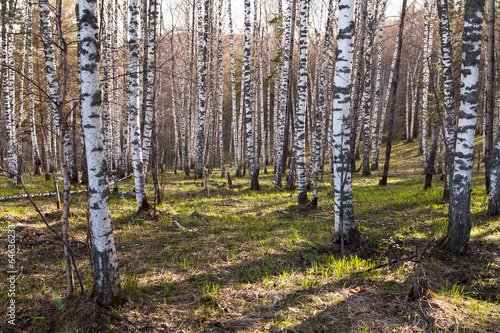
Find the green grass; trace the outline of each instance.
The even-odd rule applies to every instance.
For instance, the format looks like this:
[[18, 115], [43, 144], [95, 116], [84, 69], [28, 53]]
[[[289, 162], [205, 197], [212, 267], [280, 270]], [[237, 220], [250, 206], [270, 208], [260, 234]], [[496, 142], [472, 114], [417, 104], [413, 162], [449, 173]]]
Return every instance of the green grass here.
[[[4, 231], [9, 223], [17, 223], [16, 234], [24, 240], [18, 244], [17, 263], [25, 268], [18, 281], [18, 316], [23, 319], [21, 331], [52, 332], [110, 330], [124, 332], [137, 330], [201, 332], [207, 331], [270, 332], [285, 330], [300, 332], [336, 332], [493, 331], [500, 326], [500, 221], [486, 216], [487, 201], [482, 170], [474, 169], [471, 207], [473, 222], [470, 251], [465, 256], [455, 257], [432, 245], [420, 264], [408, 261], [368, 271], [377, 265], [421, 251], [430, 242], [446, 233], [448, 204], [442, 200], [443, 183], [436, 175], [431, 189], [425, 190], [421, 158], [416, 143], [398, 142], [394, 145], [388, 187], [377, 186], [381, 171], [376, 171], [369, 177], [353, 176], [353, 188], [356, 225], [361, 232], [361, 241], [356, 247], [347, 247], [345, 256], [341, 256], [338, 245], [332, 245], [334, 205], [328, 193], [331, 189], [332, 176], [326, 171], [319, 191], [319, 209], [310, 211], [298, 210], [296, 192], [282, 192], [272, 187], [273, 174], [259, 176], [261, 191], [248, 191], [249, 178], [233, 178], [233, 182], [242, 188], [228, 188], [216, 169], [210, 179], [210, 197], [206, 196], [200, 181], [170, 171], [163, 175], [164, 204], [156, 207], [158, 213], [136, 214], [136, 198], [111, 196], [110, 203], [114, 233], [120, 265], [121, 285], [125, 303], [112, 309], [94, 308], [90, 300], [93, 278], [86, 245], [86, 197], [85, 193], [72, 196], [70, 227], [71, 242], [86, 290], [85, 297], [75, 297], [64, 303], [64, 312], [56, 299], [64, 299], [65, 283], [62, 250], [58, 243], [37, 243], [38, 236], [49, 233], [26, 200], [5, 201], [0, 206], [0, 228]], [[406, 297], [416, 277], [426, 275], [433, 297], [412, 301]], [[53, 227], [60, 231], [60, 212], [55, 211], [55, 198], [34, 199]], [[27, 176], [25, 181], [33, 192], [53, 191], [53, 182]], [[20, 191], [3, 178], [0, 182], [0, 195], [16, 194]], [[120, 192], [133, 189], [133, 179], [120, 184]], [[2, 306], [8, 300], [7, 293], [0, 292]], [[153, 190], [150, 184], [146, 189], [153, 199]], [[175, 227], [173, 220], [190, 231]], [[285, 210], [290, 214], [281, 214], [274, 210]]]

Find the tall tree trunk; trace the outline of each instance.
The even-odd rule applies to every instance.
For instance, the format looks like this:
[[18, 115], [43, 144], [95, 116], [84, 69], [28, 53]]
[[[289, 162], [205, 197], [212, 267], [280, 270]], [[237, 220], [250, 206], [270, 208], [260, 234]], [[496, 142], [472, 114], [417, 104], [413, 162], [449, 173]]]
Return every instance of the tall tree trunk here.
[[421, 103], [421, 140], [424, 164], [424, 169], [427, 169], [429, 162], [429, 156], [427, 140], [428, 118], [428, 92], [430, 73], [430, 68], [429, 66], [431, 59], [433, 36], [433, 25], [431, 25], [433, 3], [429, 2], [429, 0], [424, 0], [424, 22], [423, 55], [422, 80]]
[[109, 306], [119, 303], [120, 299], [120, 288], [118, 268], [118, 261], [112, 228], [109, 207], [109, 189], [106, 178], [106, 164], [103, 152], [103, 138], [100, 107], [101, 101], [100, 83], [98, 67], [99, 57], [99, 50], [97, 37], [97, 9], [95, 1], [85, 0], [78, 0], [77, 13], [79, 17], [79, 59], [82, 112], [82, 120], [85, 137], [86, 153], [88, 164], [89, 186], [89, 203], [92, 233], [92, 243], [94, 270], [93, 300], [100, 305]]
[[354, 220], [352, 196], [351, 162], [350, 127], [350, 91], [352, 56], [352, 51], [355, 27], [353, 18], [354, 6], [354, 0], [339, 0], [339, 12], [336, 61], [335, 68], [334, 87], [332, 134], [334, 154], [334, 193], [335, 215], [335, 238], [341, 242], [353, 242], [357, 237], [357, 232]]
[[222, 53], [222, 8], [223, 0], [220, 0], [218, 12], [219, 12], [218, 21], [218, 62], [219, 84], [219, 143], [220, 157], [221, 173], [221, 177], [225, 178], [224, 146], [223, 123], [223, 89], [224, 85], [223, 78]]
[[324, 132], [323, 125], [326, 123], [324, 115], [325, 97], [325, 72], [327, 69], [328, 58], [331, 57], [332, 49], [330, 48], [331, 40], [331, 30], [332, 18], [334, 14], [333, 5], [333, 0], [329, 1], [324, 41], [321, 68], [319, 76], [318, 89], [319, 94], [318, 107], [318, 111], [316, 116], [315, 135], [313, 150], [312, 154], [314, 155], [313, 174], [313, 187], [312, 204], [315, 208], [318, 203], [319, 170], [320, 166], [320, 156], [324, 143]]
[[495, 71], [495, 0], [488, 0], [487, 32], [486, 69], [486, 93], [485, 116], [484, 141], [485, 178], [486, 182], [486, 192], [489, 193], [490, 189], [491, 160], [491, 156], [494, 149], [493, 121], [495, 106]]
[[28, 73], [28, 86], [29, 108], [29, 116], [30, 130], [32, 146], [33, 159], [34, 167], [34, 175], [41, 175], [41, 162], [36, 131], [35, 122], [35, 105], [33, 83], [34, 76], [33, 73], [33, 46], [32, 23], [33, 25], [32, 16], [32, 4], [28, 2], [27, 7], [26, 23], [27, 43], [27, 51]]
[[481, 39], [484, 5], [484, 0], [467, 0], [465, 4], [462, 63], [461, 72], [461, 98], [453, 165], [453, 173], [450, 194], [449, 217], [447, 234], [443, 244], [445, 249], [456, 254], [461, 254], [467, 251], [470, 236], [471, 224], [470, 199], [472, 171], [473, 167], [475, 130], [477, 115], [479, 91], [479, 67], [481, 48]]
[[406, 11], [406, 0], [403, 0], [401, 16], [400, 19], [398, 35], [393, 60], [391, 67], [392, 76], [392, 80], [390, 81], [391, 87], [389, 98], [389, 119], [387, 141], [383, 175], [382, 179], [379, 181], [379, 185], [386, 186], [387, 182], [393, 138], [393, 126], [395, 114], [396, 102], [396, 98], [399, 76], [399, 69], [400, 65], [402, 44], [403, 40], [404, 22]]
[[[122, 114], [124, 115], [122, 140], [122, 150], [120, 159], [120, 163], [119, 174], [122, 179], [127, 171], [129, 151], [130, 144], [129, 143], [130, 136], [129, 132], [130, 124], [130, 115], [127, 103], [128, 103], [128, 91], [125, 89], [123, 89], [122, 97], [123, 101], [122, 104], [127, 106]], [[124, 40], [128, 40], [128, 31], [129, 11], [128, 0], [125, 0], [124, 7], [123, 23], [124, 27], [123, 31], [124, 35]], [[129, 53], [126, 47], [124, 51], [125, 55], [124, 67], [130, 69], [130, 64], [128, 61], [129, 57]], [[130, 80], [130, 78], [124, 75], [123, 87], [127, 87], [127, 80]]]
[[367, 0], [361, 0], [359, 3], [361, 13], [358, 24], [356, 26], [358, 42], [356, 59], [354, 67], [354, 71], [353, 86], [350, 92], [351, 103], [350, 104], [352, 117], [351, 118], [352, 125], [351, 140], [350, 139], [352, 156], [352, 169], [355, 170], [355, 160], [357, 157], [355, 152], [358, 146], [360, 134], [359, 113], [360, 97], [362, 94], [360, 93], [362, 77], [362, 62], [364, 51], [365, 30], [366, 26], [367, 6]]
[[292, 41], [291, 37], [292, 5], [292, 0], [288, 0], [286, 13], [285, 36], [285, 42], [281, 89], [280, 109], [278, 115], [278, 146], [276, 158], [276, 172], [275, 187], [282, 187], [283, 160], [284, 141], [285, 129], [285, 114], [287, 102], [289, 79], [291, 54], [290, 51]]
[[307, 200], [306, 171], [305, 166], [305, 119], [307, 104], [307, 86], [308, 82], [307, 73], [307, 41], [309, 9], [309, 0], [304, 0], [301, 2], [300, 17], [300, 43], [299, 74], [299, 81], [297, 86], [299, 102], [295, 117], [295, 129], [294, 148], [297, 166], [298, 192], [298, 204], [305, 204]]
[[234, 155], [235, 165], [236, 177], [240, 177], [241, 175], [240, 157], [239, 153], [238, 130], [237, 107], [236, 93], [235, 74], [234, 46], [233, 37], [233, 29], [231, 8], [231, 4], [232, 0], [228, 0], [229, 31], [230, 43], [231, 79], [231, 86], [232, 108], [232, 125], [233, 141]]
[[[378, 142], [381, 135], [380, 131], [377, 133], [377, 118], [379, 117], [380, 109], [381, 86], [382, 70], [382, 51], [384, 31], [385, 21], [385, 15], [387, 0], [383, 0], [381, 4], [378, 29], [379, 29], [377, 48], [377, 68], [373, 108], [371, 124], [371, 139], [372, 161], [370, 169], [373, 171], [378, 170], [379, 154], [379, 146]], [[383, 130], [384, 119], [381, 115], [379, 126]]]
[[365, 80], [364, 85], [364, 98], [363, 96], [364, 103], [362, 103], [364, 112], [363, 121], [363, 150], [362, 171], [362, 175], [366, 176], [370, 174], [369, 154], [371, 137], [370, 115], [372, 108], [372, 101], [371, 103], [372, 95], [371, 83], [372, 67], [372, 55], [374, 40], [374, 31], [373, 27], [374, 23], [374, 12], [372, 0], [367, 0], [367, 7], [366, 9], [367, 13], [366, 28], [366, 45], [364, 55], [365, 56], [364, 63]]
[[251, 9], [250, 4], [250, 0], [245, 0], [244, 4], [245, 6], [245, 21], [243, 57], [244, 75], [245, 106], [245, 122], [246, 130], [247, 152], [249, 168], [249, 172], [251, 180], [251, 190], [258, 190], [259, 186], [258, 177], [259, 173], [254, 160], [254, 140], [253, 136], [254, 134], [252, 123], [253, 114], [251, 102], [251, 89], [250, 66], [250, 13]]
[[[17, 174], [17, 156], [14, 115], [14, 110], [13, 106], [14, 95], [12, 95], [10, 87], [11, 69], [9, 69], [9, 51], [10, 45], [8, 35], [13, 33], [9, 28], [8, 22], [12, 20], [10, 9], [7, 8], [7, 0], [2, 0], [2, 73], [3, 99], [5, 119], [5, 126], [7, 138], [7, 154], [9, 170], [13, 174]], [[17, 184], [17, 177], [14, 177], [14, 184]]]
[[148, 27], [147, 32], [148, 36], [147, 57], [147, 73], [145, 87], [146, 92], [145, 105], [145, 116], [143, 138], [142, 144], [143, 158], [144, 172], [146, 175], [149, 161], [149, 153], [151, 145], [151, 136], [152, 128], [151, 124], [155, 105], [155, 100], [154, 89], [156, 82], [156, 32], [157, 4], [156, 0], [149, 0], [148, 23]]
[[444, 116], [444, 139], [446, 148], [445, 161], [445, 183], [443, 197], [448, 199], [450, 185], [452, 180], [453, 168], [453, 157], [455, 146], [456, 124], [454, 107], [455, 105], [454, 92], [453, 60], [451, 42], [451, 33], [448, 12], [448, 0], [439, 0], [437, 3], [441, 41], [441, 63], [443, 70], [443, 88]]
[[144, 165], [143, 161], [138, 109], [137, 105], [138, 93], [138, 55], [139, 49], [137, 39], [138, 13], [137, 4], [137, 0], [129, 0], [129, 17], [130, 21], [129, 28], [129, 44], [130, 60], [129, 65], [128, 100], [127, 111], [130, 116], [130, 124], [133, 168], [134, 174], [136, 199], [139, 211], [144, 210], [148, 210], [151, 206], [148, 200], [145, 189], [145, 178]]
[[206, 86], [207, 64], [207, 56], [208, 16], [209, 18], [208, 8], [209, 0], [205, 0], [205, 20], [203, 19], [202, 2], [204, 0], [198, 0], [198, 41], [199, 45], [198, 52], [198, 120], [197, 134], [196, 153], [195, 173], [199, 179], [203, 177], [204, 135], [206, 99]]

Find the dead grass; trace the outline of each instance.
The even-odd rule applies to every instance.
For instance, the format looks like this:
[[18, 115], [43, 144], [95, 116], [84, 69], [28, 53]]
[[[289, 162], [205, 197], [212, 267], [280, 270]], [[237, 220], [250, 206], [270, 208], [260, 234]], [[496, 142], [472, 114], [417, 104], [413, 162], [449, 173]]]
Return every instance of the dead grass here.
[[[435, 180], [432, 188], [424, 192], [420, 158], [415, 144], [397, 143], [388, 187], [377, 187], [377, 171], [369, 178], [354, 177], [355, 214], [361, 237], [359, 244], [347, 248], [348, 254], [342, 259], [337, 245], [333, 245], [333, 205], [329, 196], [331, 177], [328, 173], [320, 186], [319, 207], [314, 209], [308, 205], [296, 206], [296, 194], [273, 189], [271, 175], [260, 175], [261, 191], [248, 191], [248, 178], [233, 178], [234, 188], [226, 188], [217, 170], [211, 178], [209, 194], [204, 191], [201, 182], [168, 173], [162, 176], [165, 202], [154, 212], [136, 214], [135, 197], [115, 196], [110, 201], [120, 267], [122, 291], [126, 302], [112, 309], [103, 309], [91, 303], [92, 272], [86, 237], [85, 195], [72, 198], [71, 225], [72, 245], [86, 289], [85, 296], [76, 295], [65, 301], [66, 311], [59, 308], [55, 297], [64, 298], [65, 280], [61, 246], [48, 232], [26, 201], [4, 202], [0, 208], [0, 227], [4, 230], [9, 222], [16, 223], [17, 248], [16, 267], [24, 267], [17, 281], [15, 330], [6, 324], [7, 318], [2, 311], [0, 319], [0, 331], [39, 332], [340, 332], [496, 332], [500, 326], [500, 221], [485, 216], [486, 198], [481, 172], [475, 172], [472, 208], [474, 225], [469, 253], [459, 257], [443, 252], [433, 244], [418, 263], [408, 261], [360, 274], [355, 273], [385, 262], [421, 252], [433, 238], [437, 238], [446, 231], [447, 204], [441, 200], [442, 182]], [[53, 226], [59, 228], [60, 213], [55, 210], [54, 198], [37, 198], [37, 202]], [[410, 301], [408, 294], [417, 277], [428, 279], [429, 296]], [[2, 262], [6, 260], [6, 236], [0, 239]], [[6, 309], [7, 292], [1, 288], [0, 306]], [[130, 191], [134, 184], [130, 181], [121, 185], [121, 191]], [[8, 186], [2, 181], [0, 191]]]

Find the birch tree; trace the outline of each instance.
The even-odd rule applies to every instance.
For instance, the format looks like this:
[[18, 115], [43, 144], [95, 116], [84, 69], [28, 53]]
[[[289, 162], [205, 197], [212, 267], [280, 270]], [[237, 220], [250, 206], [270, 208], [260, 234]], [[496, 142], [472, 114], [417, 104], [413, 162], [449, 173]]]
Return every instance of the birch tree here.
[[[9, 41], [8, 34], [12, 33], [9, 28], [8, 22], [12, 21], [11, 12], [7, 7], [7, 0], [2, 0], [2, 72], [3, 102], [4, 108], [7, 150], [7, 156], [8, 160], [9, 172], [13, 174], [17, 174], [17, 148], [14, 124], [14, 116], [13, 101], [14, 97], [11, 92], [10, 85], [12, 84], [8, 81], [13, 79], [9, 65], [8, 57]], [[14, 184], [17, 184], [17, 177], [14, 177]]]
[[307, 104], [307, 85], [308, 81], [307, 74], [307, 51], [309, 4], [309, 0], [301, 0], [300, 17], [300, 40], [299, 44], [300, 49], [299, 68], [299, 81], [297, 86], [298, 92], [298, 106], [295, 117], [295, 131], [294, 146], [295, 156], [297, 163], [298, 193], [298, 200], [299, 204], [305, 204], [307, 200], [306, 173], [305, 166], [305, 119]]
[[338, 29], [335, 71], [333, 91], [334, 91], [333, 108], [332, 136], [334, 153], [333, 161], [334, 167], [334, 193], [335, 215], [335, 233], [336, 237], [343, 245], [343, 241], [352, 242], [357, 238], [357, 230], [354, 221], [352, 194], [350, 128], [350, 119], [349, 115], [350, 107], [350, 90], [353, 40], [355, 27], [353, 18], [354, 6], [354, 0], [339, 0], [339, 8]]
[[41, 162], [36, 131], [35, 122], [35, 105], [33, 83], [34, 78], [33, 71], [33, 40], [32, 27], [33, 23], [32, 16], [32, 4], [28, 2], [26, 14], [27, 52], [28, 74], [28, 86], [29, 108], [29, 119], [32, 148], [35, 175], [40, 175], [41, 171]]
[[282, 80], [281, 85], [280, 108], [278, 116], [278, 148], [276, 154], [276, 165], [275, 186], [281, 188], [283, 168], [283, 156], [285, 128], [285, 114], [287, 102], [289, 79], [290, 56], [291, 40], [291, 32], [292, 28], [291, 24], [292, 18], [292, 0], [288, 0], [287, 2], [285, 32], [285, 42], [283, 63]]
[[89, 203], [92, 232], [92, 247], [94, 270], [93, 300], [97, 303], [104, 306], [112, 306], [120, 301], [120, 288], [118, 268], [118, 261], [112, 228], [109, 207], [109, 189], [106, 178], [106, 164], [103, 152], [103, 137], [101, 121], [102, 116], [100, 107], [101, 101], [99, 70], [99, 43], [96, 37], [98, 33], [97, 7], [95, 1], [89, 0], [78, 0], [79, 32], [79, 62], [83, 128], [84, 129], [89, 182]]
[[203, 177], [203, 165], [204, 143], [205, 138], [204, 134], [206, 99], [206, 86], [207, 64], [207, 51], [208, 20], [209, 12], [208, 14], [209, 0], [205, 0], [205, 19], [203, 19], [202, 0], [198, 0], [198, 78], [198, 121], [196, 141], [196, 150], [195, 173], [199, 179]]
[[450, 189], [449, 217], [447, 234], [442, 247], [451, 252], [457, 254], [466, 253], [470, 237], [471, 224], [470, 201], [471, 183], [474, 155], [474, 141], [477, 116], [479, 89], [479, 65], [481, 49], [481, 40], [484, 4], [484, 0], [466, 0], [465, 5], [461, 75], [461, 97], [454, 156], [452, 181]]
[[[377, 54], [376, 69], [377, 67], [376, 77], [373, 109], [371, 123], [371, 139], [372, 161], [370, 169], [373, 171], [378, 170], [379, 148], [378, 142], [381, 132], [377, 132], [377, 119], [379, 115], [381, 91], [380, 92], [382, 73], [382, 51], [384, 31], [385, 21], [385, 15], [387, 0], [383, 0], [381, 4], [378, 26], [378, 33]], [[384, 119], [381, 115], [379, 127], [383, 132]]]
[[319, 169], [320, 165], [320, 156], [324, 140], [324, 135], [323, 124], [326, 123], [323, 116], [325, 103], [325, 72], [327, 68], [328, 60], [331, 56], [332, 51], [330, 47], [332, 35], [331, 34], [332, 29], [331, 24], [334, 13], [333, 6], [333, 0], [330, 0], [329, 2], [324, 41], [321, 68], [319, 76], [318, 89], [319, 94], [318, 105], [318, 112], [316, 117], [314, 145], [313, 148], [314, 161], [313, 168], [313, 186], [312, 205], [316, 207], [318, 202]]
[[129, 51], [130, 55], [129, 70], [127, 111], [130, 116], [130, 135], [131, 139], [132, 155], [136, 199], [139, 211], [143, 210], [147, 210], [151, 207], [148, 200], [145, 189], [145, 179], [144, 166], [142, 154], [141, 136], [140, 131], [138, 105], [138, 56], [139, 50], [137, 38], [138, 34], [137, 28], [138, 24], [138, 17], [137, 0], [129, 0], [129, 17], [130, 21], [129, 28]]
[[233, 144], [235, 165], [236, 177], [241, 177], [241, 170], [239, 154], [238, 131], [237, 107], [236, 94], [235, 70], [234, 47], [233, 26], [232, 19], [231, 4], [232, 0], [228, 0], [228, 9], [229, 31], [230, 49], [231, 83], [232, 110], [232, 122]]
[[218, 10], [219, 15], [218, 16], [218, 64], [219, 86], [219, 145], [220, 157], [221, 173], [221, 177], [225, 177], [224, 147], [223, 124], [223, 89], [224, 85], [223, 80], [222, 52], [222, 7], [224, 1], [220, 0]]
[[403, 0], [402, 9], [400, 18], [398, 34], [396, 42], [395, 49], [391, 66], [390, 84], [389, 99], [388, 109], [389, 107], [389, 115], [388, 132], [384, 167], [382, 179], [379, 181], [379, 185], [386, 186], [387, 182], [393, 138], [393, 128], [396, 104], [396, 95], [398, 87], [399, 75], [403, 37], [404, 25], [404, 21], [406, 13], [406, 5], [407, 1]]
[[250, 56], [250, 10], [251, 12], [250, 0], [245, 0], [244, 4], [245, 12], [245, 17], [244, 24], [245, 28], [244, 33], [243, 59], [244, 75], [245, 109], [245, 125], [246, 131], [247, 153], [249, 172], [251, 180], [251, 190], [259, 190], [258, 174], [258, 170], [255, 164], [254, 151], [254, 132], [252, 123], [253, 113], [252, 109], [251, 90]]
[[362, 172], [363, 175], [370, 175], [369, 154], [371, 137], [370, 136], [370, 116], [372, 107], [371, 70], [373, 43], [374, 45], [374, 31], [373, 27], [374, 23], [373, 3], [372, 0], [366, 0], [366, 7], [367, 16], [366, 21], [366, 45], [364, 53], [365, 58], [364, 61], [365, 80], [364, 84], [363, 107], [363, 149]]
[[485, 111], [484, 144], [485, 169], [486, 191], [488, 194], [490, 190], [491, 160], [491, 155], [494, 149], [493, 121], [495, 106], [494, 99], [495, 101], [495, 21], [495, 0], [488, 0], [487, 4], [488, 9], [487, 18], [487, 40], [486, 61], [487, 65], [486, 72], [486, 100]]
[[145, 116], [143, 138], [142, 145], [143, 157], [144, 173], [147, 173], [147, 168], [149, 161], [149, 155], [151, 144], [151, 134], [152, 128], [151, 124], [154, 112], [155, 98], [156, 68], [156, 32], [157, 4], [156, 0], [149, 0], [148, 21], [148, 27], [147, 31], [148, 35], [147, 60], [147, 77], [146, 88], [145, 111]]

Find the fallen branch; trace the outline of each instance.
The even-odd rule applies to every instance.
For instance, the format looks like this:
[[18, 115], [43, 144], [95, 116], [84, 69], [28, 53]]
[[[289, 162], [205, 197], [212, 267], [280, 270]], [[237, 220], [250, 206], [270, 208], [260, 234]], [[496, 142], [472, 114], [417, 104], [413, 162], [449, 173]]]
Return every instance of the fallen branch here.
[[172, 223], [173, 224], [179, 228], [184, 231], [192, 232], [192, 230], [185, 227], [184, 227], [177, 222], [178, 221], [173, 220], [171, 221]]
[[[131, 174], [123, 178], [117, 180], [117, 182], [120, 182], [132, 177], [133, 174]], [[112, 186], [115, 182], [116, 181], [112, 181], [108, 183], [108, 186]]]
[[[0, 197], [0, 201], [4, 201], [16, 199], [24, 199], [28, 198], [28, 195], [24, 194], [18, 194], [20, 195], [15, 195], [3, 197]], [[47, 193], [43, 193], [33, 194], [29, 195], [33, 198], [40, 197], [46, 197], [53, 196], [57, 194], [56, 192], [49, 192]], [[79, 191], [70, 191], [70, 194], [75, 194], [84, 193], [88, 191], [86, 190], [81, 190]]]
[[275, 188], [280, 189], [278, 190], [284, 191], [284, 189], [279, 186], [273, 181], [271, 181], [271, 182]]
[[226, 199], [238, 202], [242, 203], [241, 202], [243, 201], [240, 200], [228, 197], [225, 197]]
[[[411, 261], [417, 263], [421, 262], [422, 257], [430, 246], [435, 241], [435, 237], [434, 239], [430, 241], [419, 255], [417, 251], [414, 255], [408, 257], [404, 257], [392, 260], [386, 263], [380, 264], [376, 266], [362, 271], [356, 272], [353, 274], [360, 274], [365, 273], [384, 267], [395, 264], [395, 263], [403, 261], [404, 262]], [[416, 260], [413, 259], [417, 257], [420, 257]]]

